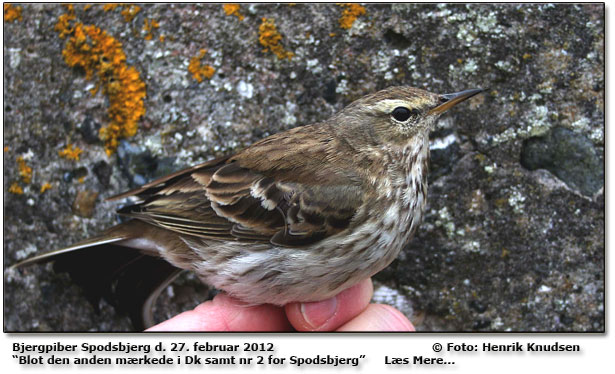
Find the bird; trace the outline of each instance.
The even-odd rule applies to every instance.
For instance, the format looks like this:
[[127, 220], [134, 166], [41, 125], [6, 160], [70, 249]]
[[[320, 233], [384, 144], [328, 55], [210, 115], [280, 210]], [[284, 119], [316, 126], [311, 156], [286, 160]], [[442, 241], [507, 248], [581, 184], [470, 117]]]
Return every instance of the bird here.
[[87, 240], [18, 262], [13, 269], [54, 260], [54, 271], [68, 272], [93, 304], [105, 297], [120, 312], [130, 315], [136, 330], [154, 325], [151, 309], [160, 292], [184, 270], [192, 271], [205, 283], [250, 305], [319, 301], [329, 298], [384, 269], [395, 259], [417, 230], [426, 206], [429, 151], [429, 134], [440, 116], [454, 106], [484, 91], [472, 89], [450, 94], [437, 94], [408, 86], [393, 86], [359, 98], [328, 119], [271, 135], [232, 155], [214, 159], [160, 178], [130, 191], [114, 196], [108, 200], [133, 199], [132, 203], [116, 211], [128, 219]]

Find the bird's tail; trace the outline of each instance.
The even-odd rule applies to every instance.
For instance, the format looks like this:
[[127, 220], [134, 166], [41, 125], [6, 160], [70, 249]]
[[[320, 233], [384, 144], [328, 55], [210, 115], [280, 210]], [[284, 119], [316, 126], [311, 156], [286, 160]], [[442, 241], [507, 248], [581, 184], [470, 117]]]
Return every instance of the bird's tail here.
[[13, 265], [12, 268], [19, 268], [38, 263], [53, 261], [55, 272], [67, 272], [75, 282], [83, 288], [87, 298], [97, 311], [100, 298], [107, 300], [118, 312], [129, 315], [136, 331], [153, 325], [152, 307], [160, 292], [176, 278], [181, 271], [153, 253], [139, 249], [122, 246], [123, 242], [131, 238], [129, 233], [142, 232], [134, 225], [147, 225], [137, 221], [131, 221], [116, 226], [97, 236], [67, 247], [30, 258]]

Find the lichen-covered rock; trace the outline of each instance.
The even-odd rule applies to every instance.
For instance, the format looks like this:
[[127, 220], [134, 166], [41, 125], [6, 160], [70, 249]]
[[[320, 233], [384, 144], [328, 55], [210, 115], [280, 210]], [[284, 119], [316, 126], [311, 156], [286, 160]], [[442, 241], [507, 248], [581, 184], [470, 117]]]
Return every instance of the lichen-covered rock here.
[[[116, 205], [103, 199], [162, 174], [240, 149], [270, 134], [327, 118], [358, 97], [392, 85], [410, 85], [444, 93], [479, 87], [490, 90], [446, 114], [432, 135], [432, 168], [426, 217], [415, 238], [391, 266], [375, 277], [380, 286], [374, 298], [397, 306], [422, 330], [576, 331], [604, 331], [604, 320], [604, 4], [368, 4], [361, 8], [324, 4], [247, 4], [227, 10], [220, 4], [148, 4], [139, 7], [91, 5], [23, 4], [21, 17], [4, 23], [4, 196], [5, 330], [125, 330], [130, 328], [128, 318], [117, 315], [109, 305], [100, 301], [97, 312], [65, 274], [54, 274], [51, 264], [12, 271], [5, 267], [32, 254], [58, 248], [92, 235], [117, 222]], [[161, 320], [206, 300], [210, 291], [188, 274], [164, 292], [156, 314]], [[94, 38], [113, 42], [92, 60], [67, 48], [72, 37], [79, 47], [80, 30], [95, 33]], [[76, 215], [70, 207], [81, 190], [100, 194], [90, 218]], [[143, 111], [135, 136], [121, 139], [134, 128], [121, 129], [122, 121]], [[98, 135], [113, 122], [118, 151]], [[75, 160], [59, 155], [69, 144], [82, 151]], [[18, 158], [32, 171], [26, 182]], [[140, 82], [145, 83], [146, 95], [143, 99]]]
[[560, 127], [555, 127], [544, 136], [531, 138], [525, 141], [521, 156], [521, 165], [530, 170], [543, 169], [548, 170], [572, 188], [588, 196], [592, 196], [604, 186], [604, 160], [598, 156], [590, 140], [584, 136], [571, 130]]

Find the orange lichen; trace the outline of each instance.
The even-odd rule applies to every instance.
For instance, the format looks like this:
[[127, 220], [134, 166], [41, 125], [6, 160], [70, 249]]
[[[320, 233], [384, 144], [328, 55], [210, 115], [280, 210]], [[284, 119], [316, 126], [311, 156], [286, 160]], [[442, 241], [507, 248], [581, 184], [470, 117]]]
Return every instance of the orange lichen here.
[[71, 34], [74, 30], [73, 26], [69, 23], [75, 19], [74, 9], [71, 4], [70, 7], [67, 7], [68, 13], [63, 14], [59, 16], [58, 20], [54, 28], [55, 31], [59, 33], [60, 38], [64, 39], [66, 36]]
[[328, 35], [331, 37], [335, 37], [336, 35], [337, 34], [332, 32]]
[[84, 11], [88, 11], [92, 6], [94, 4], [86, 4], [83, 9]]
[[265, 51], [269, 50], [273, 53], [280, 59], [288, 58], [290, 60], [294, 54], [291, 52], [286, 51], [280, 43], [282, 36], [277, 30], [274, 21], [266, 18], [262, 18], [262, 22], [259, 28], [259, 43], [265, 47]]
[[9, 192], [14, 194], [21, 195], [23, 194], [23, 190], [21, 186], [16, 182], [13, 182], [9, 188]]
[[159, 41], [162, 42], [166, 41], [165, 40], [165, 35], [160, 35], [159, 37]]
[[122, 44], [105, 31], [93, 25], [84, 25], [78, 21], [72, 28], [69, 22], [75, 19], [74, 14], [70, 9], [68, 15], [62, 15], [55, 26], [61, 37], [71, 35], [62, 53], [66, 63], [72, 67], [80, 67], [84, 69], [87, 79], [91, 79], [96, 75], [98, 79], [96, 87], [90, 93], [95, 94], [100, 87], [109, 100], [110, 106], [108, 112], [110, 122], [107, 126], [100, 129], [99, 135], [105, 143], [105, 151], [109, 156], [117, 149], [118, 139], [132, 136], [136, 133], [139, 119], [145, 112], [143, 100], [146, 95], [145, 83], [140, 79], [139, 73], [135, 68], [126, 65], [126, 56], [122, 49]]
[[240, 5], [238, 4], [224, 4], [223, 6], [224, 12], [225, 10], [226, 15], [232, 15], [236, 16], [241, 22], [244, 18], [243, 15], [239, 13]]
[[367, 12], [364, 7], [358, 4], [354, 3], [347, 3], [343, 4], [337, 4], [340, 6], [345, 8], [343, 11], [342, 15], [339, 20], [340, 27], [344, 29], [350, 29], [353, 25], [355, 21], [359, 16], [363, 15]]
[[188, 67], [188, 71], [192, 74], [193, 78], [199, 82], [203, 81], [203, 77], [210, 79], [215, 72], [215, 68], [209, 65], [201, 65], [201, 60], [204, 56], [206, 52], [206, 49], [201, 49], [199, 56], [193, 57], [191, 59]]
[[80, 155], [83, 151], [78, 147], [74, 146], [73, 145], [69, 143], [66, 147], [58, 152], [60, 156], [67, 159], [72, 160], [78, 161]]
[[4, 152], [8, 152], [9, 150], [9, 146], [4, 146]]
[[27, 165], [26, 162], [22, 156], [18, 156], [17, 159], [19, 173], [24, 183], [28, 184], [31, 182], [32, 176], [32, 168]]
[[116, 3], [109, 3], [103, 5], [103, 10], [106, 12], [113, 11], [119, 7], [121, 7], [124, 9], [120, 13], [123, 15], [125, 22], [131, 22], [141, 10], [140, 6], [134, 4]]
[[94, 96], [98, 93], [99, 87], [98, 83], [95, 87], [90, 89], [89, 92], [90, 92], [92, 96]]
[[49, 183], [47, 182], [45, 183], [41, 186], [40, 191], [41, 194], [48, 190], [52, 188], [52, 185]]
[[85, 180], [85, 176], [81, 176], [83, 177], [79, 177], [78, 180], [77, 180], [79, 184], [83, 184]]
[[4, 21], [7, 22], [12, 22], [16, 20], [22, 21], [22, 17], [21, 13], [22, 11], [22, 7], [20, 6], [14, 6], [11, 4], [4, 4]]
[[110, 3], [108, 4], [104, 4], [103, 6], [103, 10], [106, 12], [115, 10], [118, 7], [123, 5], [120, 3]]
[[114, 74], [115, 78], [106, 82], [103, 91], [109, 98], [110, 103], [109, 114], [111, 121], [109, 125], [100, 129], [100, 137], [105, 141], [106, 147], [106, 153], [109, 155], [115, 151], [118, 145], [118, 139], [134, 136], [137, 130], [139, 118], [145, 114], [145, 110], [143, 100], [146, 95], [145, 84], [140, 78], [138, 71], [132, 67], [123, 64], [114, 68]]
[[123, 15], [126, 22], [131, 22], [141, 10], [141, 9], [142, 8], [137, 5], [132, 4], [130, 5], [124, 5], [124, 9], [121, 12], [122, 16]]
[[159, 27], [159, 23], [155, 20], [150, 20], [146, 18], [144, 20], [144, 24], [143, 29], [146, 33], [145, 39], [150, 41], [153, 37], [153, 29], [157, 29]]

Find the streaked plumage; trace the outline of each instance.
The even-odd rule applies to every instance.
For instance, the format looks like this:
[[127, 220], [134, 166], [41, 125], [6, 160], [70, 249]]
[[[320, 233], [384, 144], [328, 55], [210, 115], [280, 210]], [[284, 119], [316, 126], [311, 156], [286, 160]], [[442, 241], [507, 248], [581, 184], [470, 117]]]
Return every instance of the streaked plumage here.
[[[162, 287], [176, 276], [179, 268], [193, 271], [205, 282], [251, 304], [269, 303], [282, 305], [295, 301], [313, 301], [328, 298], [378, 272], [392, 262], [420, 224], [427, 192], [426, 176], [429, 156], [429, 131], [442, 112], [482, 90], [471, 90], [449, 95], [438, 95], [410, 87], [392, 87], [357, 100], [326, 121], [276, 134], [262, 140], [235, 155], [214, 160], [173, 174], [113, 198], [136, 197], [136, 204], [120, 209], [118, 213], [134, 219], [110, 229], [96, 237], [68, 248], [27, 260], [16, 266], [55, 259], [59, 268], [70, 272], [77, 281], [82, 283], [94, 298], [104, 296], [129, 312], [136, 323], [152, 324], [149, 307]], [[89, 262], [96, 264], [98, 273], [90, 272]], [[154, 273], [144, 270], [156, 266]], [[104, 269], [103, 262], [113, 270]]]

